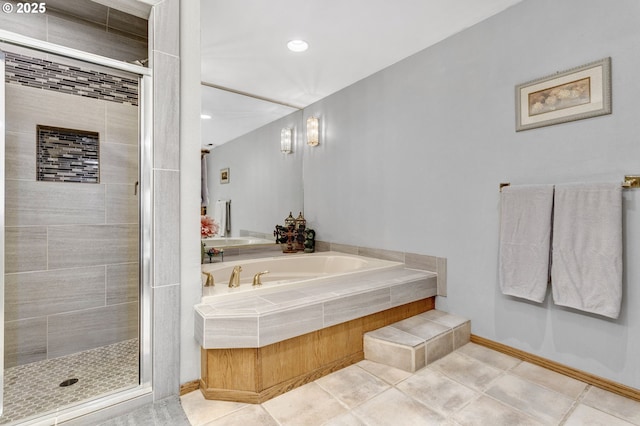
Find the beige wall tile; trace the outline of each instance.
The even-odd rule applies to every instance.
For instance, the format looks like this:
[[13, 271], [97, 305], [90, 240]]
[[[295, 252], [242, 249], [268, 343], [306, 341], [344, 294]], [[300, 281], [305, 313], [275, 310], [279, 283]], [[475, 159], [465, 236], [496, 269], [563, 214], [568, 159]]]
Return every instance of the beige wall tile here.
[[6, 135], [5, 162], [6, 168], [5, 175], [6, 179], [36, 180], [36, 135], [35, 128], [33, 132], [7, 132]]
[[180, 67], [179, 58], [154, 51], [154, 103], [153, 107], [154, 115], [154, 135], [153, 154], [154, 168], [175, 170], [179, 170], [179, 83]]
[[47, 232], [46, 227], [40, 226], [34, 226], [30, 227], [5, 227], [5, 273], [11, 273], [44, 270], [47, 268]]
[[153, 10], [154, 16], [154, 25], [158, 28], [162, 28], [164, 31], [155, 31], [154, 38], [153, 49], [165, 53], [176, 56], [179, 56], [179, 36], [178, 32], [179, 26], [179, 0], [165, 0], [157, 5]]
[[447, 297], [447, 259], [439, 257], [437, 260], [437, 264], [438, 284], [438, 295]]
[[46, 318], [33, 318], [31, 319], [6, 322], [4, 326], [4, 344], [5, 368], [9, 368], [15, 366], [38, 361], [46, 359], [47, 343], [46, 335], [47, 327], [47, 322]]
[[138, 337], [138, 306], [136, 302], [85, 310], [77, 312], [49, 316], [48, 333], [48, 357], [52, 358], [90, 349]]
[[180, 282], [180, 239], [179, 172], [173, 171], [155, 170], [154, 175], [154, 207], [155, 211], [154, 234], [154, 286], [172, 285]]
[[408, 268], [424, 270], [435, 272], [437, 271], [437, 258], [433, 256], [424, 255], [412, 253], [405, 253], [405, 262]]
[[138, 223], [139, 219], [139, 186], [137, 190], [135, 185], [115, 184], [105, 184], [106, 200], [106, 222], [110, 224]]
[[406, 253], [402, 252], [380, 249], [363, 247], [359, 247], [358, 252], [359, 255], [392, 261], [405, 262], [405, 254]]
[[87, 224], [103, 224], [105, 220], [105, 200], [104, 185], [84, 183], [43, 182], [15, 180], [7, 180], [5, 201], [7, 226], [46, 225]]
[[77, 226], [53, 226], [49, 228], [48, 246], [49, 250], [49, 268], [53, 269], [112, 264], [129, 263], [138, 261], [138, 225], [79, 225]]
[[139, 297], [139, 263], [132, 263], [116, 265], [108, 265], [106, 268], [106, 277], [107, 281], [106, 290], [106, 304], [109, 305], [138, 301]]
[[[96, 132], [100, 133], [101, 139], [104, 135], [105, 129], [105, 101], [98, 100], [40, 89], [9, 84], [6, 88], [6, 122], [7, 130], [17, 132], [35, 132], [38, 124], [50, 126]], [[61, 106], [64, 106], [64, 115], [61, 111]]]
[[[2, 12], [0, 15], [0, 27], [4, 30], [13, 32], [40, 40], [46, 40], [46, 16], [42, 14], [28, 14], [6, 13]], [[15, 1], [11, 3], [15, 5]]]
[[177, 372], [180, 361], [179, 347], [180, 337], [180, 285], [157, 288], [153, 289], [153, 309], [156, 314], [153, 318], [153, 345], [154, 367], [153, 372], [154, 396], [157, 401], [169, 396], [177, 394], [180, 384]]
[[9, 321], [14, 320], [45, 316], [60, 313], [97, 307], [105, 305], [105, 266], [69, 269], [51, 271], [33, 272], [5, 275], [5, 319]]
[[389, 289], [381, 289], [338, 299], [324, 303], [324, 323], [325, 327], [337, 324], [387, 309], [391, 307], [390, 297], [390, 293]]
[[128, 38], [118, 34], [106, 32], [103, 27], [93, 25], [83, 22], [73, 21], [59, 17], [49, 16], [47, 21], [48, 37], [48, 41], [92, 53], [123, 61], [130, 62], [137, 59], [147, 58], [147, 46], [145, 42]]
[[138, 147], [134, 145], [108, 143], [100, 145], [100, 182], [104, 184], [123, 184], [134, 185], [136, 181], [139, 181], [138, 166]]
[[334, 243], [330, 243], [330, 250], [333, 251], [337, 251], [339, 252], [351, 254], [358, 255], [358, 248], [359, 247], [350, 245]]
[[113, 143], [133, 145], [138, 145], [139, 138], [138, 107], [133, 105], [110, 102], [106, 102], [106, 130], [104, 142], [108, 143]]

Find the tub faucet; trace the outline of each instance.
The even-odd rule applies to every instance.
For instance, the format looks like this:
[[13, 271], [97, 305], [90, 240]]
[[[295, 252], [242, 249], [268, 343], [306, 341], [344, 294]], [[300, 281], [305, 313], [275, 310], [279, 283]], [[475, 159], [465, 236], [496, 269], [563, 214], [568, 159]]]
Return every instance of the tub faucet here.
[[239, 287], [240, 283], [240, 272], [242, 271], [242, 267], [240, 266], [235, 266], [231, 274], [229, 282], [229, 286], [230, 288]]
[[207, 277], [205, 282], [204, 287], [213, 287], [214, 285], [214, 279], [212, 274], [208, 272], [204, 272], [204, 271], [201, 273]]
[[262, 275], [269, 273], [268, 269], [267, 271], [259, 272], [255, 274], [253, 278], [253, 282], [252, 286], [257, 287], [255, 286], [260, 286], [262, 285], [261, 278]]

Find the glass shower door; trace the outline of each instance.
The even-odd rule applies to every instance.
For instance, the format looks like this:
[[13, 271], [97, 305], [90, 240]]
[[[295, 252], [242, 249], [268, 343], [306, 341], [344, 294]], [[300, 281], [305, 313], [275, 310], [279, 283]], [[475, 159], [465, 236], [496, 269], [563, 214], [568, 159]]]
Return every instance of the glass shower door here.
[[3, 349], [0, 353], [4, 394], [4, 408], [0, 424], [38, 417], [138, 386], [140, 382], [140, 348], [139, 329], [140, 293], [140, 202], [137, 187], [140, 177], [140, 98], [139, 75], [20, 47], [0, 45], [3, 50], [0, 121], [2, 125], [0, 140], [0, 193], [2, 201], [0, 208], [0, 287]]

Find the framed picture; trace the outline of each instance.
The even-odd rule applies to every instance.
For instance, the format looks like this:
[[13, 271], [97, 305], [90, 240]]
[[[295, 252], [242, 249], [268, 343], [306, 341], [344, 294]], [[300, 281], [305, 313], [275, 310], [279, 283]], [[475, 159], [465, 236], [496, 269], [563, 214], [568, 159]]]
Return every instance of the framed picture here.
[[225, 168], [220, 170], [220, 183], [223, 184], [229, 183], [229, 168]]
[[516, 86], [516, 131], [525, 130], [603, 115], [611, 113], [611, 58], [604, 59]]

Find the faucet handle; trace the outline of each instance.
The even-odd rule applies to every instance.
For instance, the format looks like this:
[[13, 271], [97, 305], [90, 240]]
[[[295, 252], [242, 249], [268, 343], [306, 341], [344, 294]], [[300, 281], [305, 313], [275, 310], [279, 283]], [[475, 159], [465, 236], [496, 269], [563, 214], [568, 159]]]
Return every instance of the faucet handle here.
[[202, 274], [206, 276], [206, 280], [204, 284], [204, 287], [212, 287], [215, 285], [214, 280], [214, 278], [212, 274], [208, 272], [204, 272], [203, 270]]
[[262, 285], [261, 278], [262, 275], [269, 273], [268, 269], [267, 271], [259, 272], [255, 274], [253, 278], [253, 282], [252, 286], [256, 287]]

